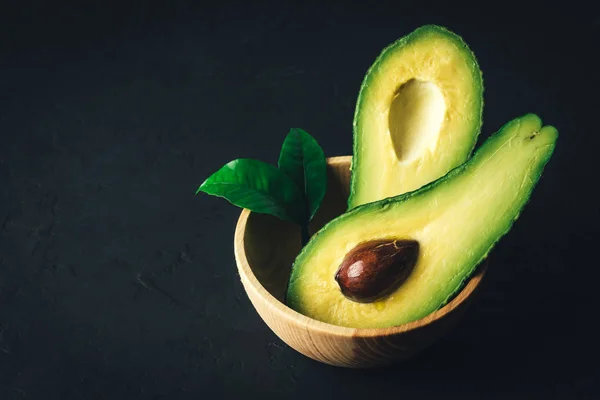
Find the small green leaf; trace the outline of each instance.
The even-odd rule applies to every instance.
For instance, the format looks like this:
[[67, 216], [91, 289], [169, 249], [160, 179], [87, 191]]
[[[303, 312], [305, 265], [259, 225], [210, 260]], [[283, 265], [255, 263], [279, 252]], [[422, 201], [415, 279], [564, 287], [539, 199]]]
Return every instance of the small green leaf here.
[[208, 178], [198, 189], [197, 194], [201, 191], [211, 195], [219, 196], [224, 198], [234, 205], [259, 213], [269, 214], [285, 220], [302, 224], [305, 219], [302, 196], [293, 181], [283, 172], [274, 166], [254, 159], [238, 159], [228, 163]]
[[280, 155], [278, 164], [280, 169], [290, 176], [304, 195], [309, 222], [312, 219], [318, 209], [325, 194], [327, 185], [326, 162], [325, 156], [323, 150], [312, 136], [301, 129], [293, 128], [284, 140]]

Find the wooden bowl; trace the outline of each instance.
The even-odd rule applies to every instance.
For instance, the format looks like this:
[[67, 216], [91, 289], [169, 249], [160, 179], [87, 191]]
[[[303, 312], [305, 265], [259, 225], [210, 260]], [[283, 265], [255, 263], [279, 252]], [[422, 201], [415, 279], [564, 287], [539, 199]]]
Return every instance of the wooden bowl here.
[[[300, 232], [297, 226], [266, 215], [253, 213], [243, 209], [237, 224], [234, 247], [236, 260], [241, 280], [249, 298], [260, 316], [275, 334], [291, 347], [310, 358], [330, 365], [355, 368], [381, 366], [410, 357], [439, 339], [459, 320], [484, 276], [485, 264], [480, 266], [458, 295], [441, 309], [417, 321], [389, 328], [357, 329], [337, 326], [321, 322], [305, 316], [286, 306], [283, 301], [292, 264], [301, 248]], [[328, 158], [328, 189], [322, 204], [310, 228], [312, 234], [326, 223], [346, 210], [350, 173], [350, 156]]]

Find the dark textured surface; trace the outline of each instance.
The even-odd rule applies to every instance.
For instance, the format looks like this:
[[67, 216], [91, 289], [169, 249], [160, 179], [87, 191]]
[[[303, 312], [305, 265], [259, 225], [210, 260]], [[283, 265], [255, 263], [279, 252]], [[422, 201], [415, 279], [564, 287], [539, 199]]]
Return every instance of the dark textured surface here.
[[[0, 19], [0, 399], [152, 398], [201, 398], [208, 393], [257, 394], [300, 398], [366, 396], [375, 388], [397, 397], [588, 398], [599, 396], [595, 320], [597, 258], [590, 254], [596, 248], [600, 208], [596, 191], [599, 136], [597, 125], [600, 19], [587, 9], [520, 8], [455, 10], [452, 2], [399, 9], [399, 3], [359, 5], [224, 4], [201, 8], [171, 1], [159, 6], [107, 3], [92, 7], [62, 3], [1, 2]], [[483, 139], [514, 116], [534, 111], [561, 131], [557, 150], [529, 205], [511, 232], [495, 249], [486, 282], [477, 301], [453, 334], [408, 363], [384, 370], [356, 371], [337, 369], [308, 360], [281, 343], [260, 320], [245, 296], [235, 269], [232, 240], [238, 210], [220, 199], [193, 195], [199, 182], [232, 158], [251, 157], [275, 163], [281, 143], [289, 127], [300, 127], [315, 135], [328, 156], [350, 154], [353, 107], [364, 72], [384, 46], [425, 22], [445, 25], [464, 37], [478, 57], [486, 85]]]

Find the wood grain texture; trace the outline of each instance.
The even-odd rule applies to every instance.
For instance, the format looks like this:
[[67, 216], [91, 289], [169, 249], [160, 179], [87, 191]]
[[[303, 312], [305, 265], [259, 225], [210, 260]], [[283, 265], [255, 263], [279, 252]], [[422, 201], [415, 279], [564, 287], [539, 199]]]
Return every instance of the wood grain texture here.
[[[331, 325], [304, 316], [286, 306], [284, 300], [288, 279], [293, 261], [301, 249], [299, 227], [267, 215], [256, 214], [243, 209], [237, 224], [234, 243], [235, 256], [241, 280], [251, 302], [261, 317], [274, 333], [292, 348], [317, 361], [336, 366], [358, 368], [381, 366], [410, 357], [431, 344], [448, 332], [462, 316], [485, 273], [485, 265], [480, 266], [459, 294], [441, 309], [420, 320], [394, 327], [378, 329], [356, 329]], [[328, 188], [324, 201], [311, 226], [311, 232], [315, 232], [327, 222], [345, 211], [350, 177], [350, 156], [328, 158]]]

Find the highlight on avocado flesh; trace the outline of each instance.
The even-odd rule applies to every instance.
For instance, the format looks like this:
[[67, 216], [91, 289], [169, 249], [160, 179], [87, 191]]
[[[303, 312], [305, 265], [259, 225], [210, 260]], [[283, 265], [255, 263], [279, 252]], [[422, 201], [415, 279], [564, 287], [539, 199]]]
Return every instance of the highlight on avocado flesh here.
[[[398, 325], [423, 318], [447, 303], [460, 289], [501, 238], [509, 231], [527, 203], [542, 173], [554, 150], [558, 136], [557, 130], [551, 126], [543, 126], [539, 117], [530, 113], [506, 124], [480, 147], [472, 158], [443, 177], [416, 191], [359, 206], [332, 220], [314, 235], [295, 260], [289, 282], [286, 301], [291, 308], [307, 316], [326, 323], [354, 328], [380, 328]], [[376, 301], [364, 303], [349, 299], [340, 290], [340, 279], [335, 279], [336, 272], [350, 251], [363, 243], [384, 238], [395, 238], [418, 241], [418, 257], [408, 277], [396, 288]], [[350, 277], [352, 271], [347, 267], [345, 276]]]
[[360, 243], [346, 255], [335, 275], [335, 279], [344, 295], [349, 299], [357, 302], [366, 303], [377, 301], [397, 289], [406, 279], [410, 274], [417, 260], [419, 251], [419, 242], [412, 240], [399, 240], [381, 239]]
[[348, 201], [348, 209], [367, 203], [415, 190], [440, 177], [467, 160], [474, 146], [482, 124], [483, 104], [483, 81], [481, 71], [474, 55], [462, 38], [445, 28], [434, 25], [426, 25], [401, 38], [384, 49], [366, 73], [357, 100], [353, 124], [354, 138], [350, 195]]

